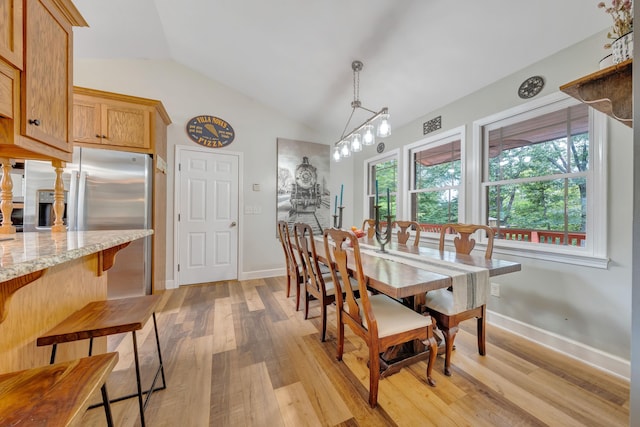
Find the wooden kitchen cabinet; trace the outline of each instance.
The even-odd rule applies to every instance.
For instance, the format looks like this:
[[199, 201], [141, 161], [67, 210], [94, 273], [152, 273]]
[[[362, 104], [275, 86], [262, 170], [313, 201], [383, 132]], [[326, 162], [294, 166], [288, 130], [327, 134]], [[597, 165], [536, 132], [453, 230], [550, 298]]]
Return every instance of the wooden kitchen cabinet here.
[[146, 153], [152, 156], [154, 165], [153, 184], [152, 227], [154, 231], [152, 238], [152, 255], [153, 259], [152, 278], [153, 292], [166, 288], [166, 243], [167, 183], [166, 167], [167, 149], [167, 128], [171, 121], [161, 101], [81, 87], [74, 87], [73, 106], [73, 139], [75, 145], [96, 148]]
[[157, 139], [157, 125], [166, 132], [166, 126], [171, 122], [160, 101], [85, 88], [75, 87], [73, 102], [73, 142], [88, 146], [99, 146], [99, 148], [108, 148], [153, 154], [158, 152], [155, 146]]
[[[72, 99], [73, 95], [72, 74], [73, 33], [72, 26], [86, 26], [87, 24], [70, 0], [23, 0], [23, 66], [20, 72], [19, 110], [12, 119], [0, 119], [0, 157], [13, 158], [71, 160]], [[8, 5], [12, 2], [0, 1]]]
[[23, 0], [0, 0], [0, 57], [18, 69], [23, 69]]
[[0, 116], [11, 120], [19, 114], [19, 91], [20, 87], [19, 83], [20, 75], [19, 71], [8, 64], [0, 60]]

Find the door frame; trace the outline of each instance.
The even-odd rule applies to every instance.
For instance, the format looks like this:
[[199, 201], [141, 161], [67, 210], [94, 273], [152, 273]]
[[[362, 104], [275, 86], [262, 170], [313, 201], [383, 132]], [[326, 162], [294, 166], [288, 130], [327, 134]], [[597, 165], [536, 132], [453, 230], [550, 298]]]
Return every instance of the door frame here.
[[177, 219], [179, 214], [180, 192], [180, 185], [181, 171], [178, 169], [185, 151], [192, 151], [209, 154], [216, 156], [222, 155], [238, 157], [238, 217], [237, 221], [238, 233], [238, 243], [236, 257], [236, 263], [237, 267], [236, 274], [236, 279], [240, 279], [241, 263], [241, 257], [240, 256], [243, 252], [243, 220], [244, 214], [243, 199], [243, 187], [243, 153], [241, 152], [223, 150], [217, 151], [214, 149], [197, 146], [175, 145], [174, 180], [174, 223], [173, 266], [174, 288], [180, 288], [180, 274], [178, 270], [178, 265], [180, 260], [179, 227]]

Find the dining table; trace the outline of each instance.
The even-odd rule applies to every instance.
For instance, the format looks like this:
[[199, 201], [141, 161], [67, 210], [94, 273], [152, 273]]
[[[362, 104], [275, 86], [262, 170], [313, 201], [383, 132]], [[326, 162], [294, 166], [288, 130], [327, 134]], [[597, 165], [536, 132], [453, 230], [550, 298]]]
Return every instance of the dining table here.
[[[468, 269], [467, 274], [481, 273], [493, 277], [520, 271], [521, 263], [494, 258], [486, 259], [483, 255], [469, 254], [471, 255], [459, 254], [454, 251], [442, 251], [431, 247], [400, 244], [395, 241], [385, 244], [385, 252], [381, 252], [376, 240], [365, 236], [358, 240], [361, 254], [362, 269], [368, 289], [382, 293], [401, 301], [416, 311], [420, 311], [424, 305], [427, 292], [438, 289], [451, 287], [454, 282], [454, 276], [459, 275], [461, 270]], [[404, 366], [427, 357], [428, 349], [421, 343], [417, 342], [410, 346], [400, 346], [381, 355], [381, 378], [397, 372]], [[322, 237], [315, 236], [316, 255], [319, 261], [328, 266], [329, 262]], [[353, 275], [356, 271], [353, 257], [348, 257], [347, 267]]]
[[[497, 276], [520, 271], [522, 267], [520, 263], [493, 258], [487, 259], [482, 255], [469, 255], [459, 254], [454, 251], [442, 251], [430, 247], [399, 244], [394, 241], [385, 245], [385, 253], [381, 253], [375, 238], [369, 238], [365, 237], [359, 239], [363, 272], [368, 287], [372, 289], [397, 299], [413, 299], [415, 309], [424, 302], [424, 295], [429, 291], [449, 287], [453, 285], [452, 276], [442, 272], [442, 268], [434, 271], [427, 262], [420, 266], [420, 260], [429, 261], [441, 261], [446, 270], [447, 263], [479, 268], [488, 270], [489, 277]], [[320, 262], [328, 266], [328, 259], [325, 253], [323, 237], [316, 237], [316, 254]], [[354, 258], [348, 258], [348, 267], [351, 272], [355, 272]]]

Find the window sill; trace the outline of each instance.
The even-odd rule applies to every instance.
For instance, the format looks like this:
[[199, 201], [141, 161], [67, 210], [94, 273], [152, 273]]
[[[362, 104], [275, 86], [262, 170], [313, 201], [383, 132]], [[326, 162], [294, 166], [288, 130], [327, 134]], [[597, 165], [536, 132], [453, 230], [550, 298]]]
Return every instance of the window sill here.
[[564, 249], [559, 248], [552, 252], [548, 250], [537, 249], [538, 245], [534, 244], [537, 247], [517, 247], [497, 246], [494, 241], [494, 254], [503, 254], [516, 257], [522, 257], [545, 261], [561, 263], [603, 269], [607, 269], [610, 259], [599, 257], [588, 254], [579, 249]]
[[[494, 240], [493, 256], [505, 255], [523, 258], [529, 258], [544, 261], [560, 263], [602, 269], [608, 269], [610, 258], [596, 256], [589, 254], [585, 248], [571, 247], [564, 247], [539, 243], [529, 243], [501, 240]], [[439, 243], [439, 237], [425, 235], [424, 233], [421, 240], [437, 248]], [[487, 245], [481, 242], [476, 242], [476, 250], [483, 252]], [[453, 245], [448, 240], [447, 246]]]

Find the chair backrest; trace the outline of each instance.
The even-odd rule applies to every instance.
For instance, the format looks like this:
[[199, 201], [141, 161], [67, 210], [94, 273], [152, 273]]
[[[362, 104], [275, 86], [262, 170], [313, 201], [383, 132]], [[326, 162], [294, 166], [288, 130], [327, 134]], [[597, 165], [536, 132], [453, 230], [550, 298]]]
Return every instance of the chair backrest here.
[[373, 219], [366, 219], [363, 221], [362, 230], [367, 232], [367, 238], [371, 239], [374, 238], [375, 232], [375, 220]]
[[305, 281], [313, 286], [317, 291], [326, 296], [326, 291], [325, 284], [318, 261], [313, 232], [311, 226], [305, 223], [296, 223], [294, 226], [294, 233], [296, 244], [300, 252], [301, 262]]
[[[376, 320], [370, 303], [363, 271], [358, 239], [352, 231], [345, 231], [333, 228], [324, 231], [324, 241], [325, 251], [333, 279], [335, 288], [337, 310], [341, 313], [344, 323], [348, 324], [353, 328], [357, 328], [362, 335], [378, 337], [378, 329]], [[355, 273], [354, 277], [358, 283], [359, 299], [356, 298], [355, 291], [350, 285], [348, 265], [351, 256], [355, 267]], [[347, 251], [349, 245], [351, 250]]]
[[439, 250], [444, 252], [445, 235], [450, 234], [447, 230], [453, 230], [453, 234], [458, 234], [454, 239], [454, 245], [457, 253], [462, 254], [470, 254], [474, 247], [475, 247], [476, 240], [470, 236], [478, 230], [485, 230], [488, 239], [485, 254], [485, 259], [490, 259], [492, 256], [494, 237], [494, 233], [493, 229], [485, 225], [471, 224], [443, 224], [440, 233]]
[[414, 242], [414, 246], [419, 246], [421, 228], [419, 223], [415, 221], [394, 221], [392, 224], [392, 228], [398, 227], [399, 229], [397, 232], [397, 239], [399, 244], [406, 244], [408, 240], [411, 235], [410, 230], [412, 227], [415, 231]]
[[277, 224], [278, 228], [278, 232], [279, 238], [281, 242], [285, 256], [286, 266], [288, 273], [298, 273], [299, 269], [297, 260], [294, 254], [293, 248], [291, 244], [290, 234], [288, 224], [286, 221], [280, 220]]

